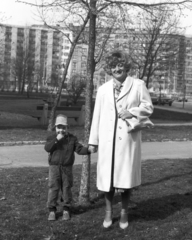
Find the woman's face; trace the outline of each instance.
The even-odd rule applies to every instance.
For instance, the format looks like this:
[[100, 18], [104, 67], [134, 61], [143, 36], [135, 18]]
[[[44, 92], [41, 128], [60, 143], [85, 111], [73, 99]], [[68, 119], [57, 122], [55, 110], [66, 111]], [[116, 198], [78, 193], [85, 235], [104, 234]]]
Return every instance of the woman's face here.
[[112, 66], [111, 68], [112, 76], [117, 80], [121, 82], [123, 82], [127, 76], [127, 73], [123, 63], [117, 63], [116, 66]]

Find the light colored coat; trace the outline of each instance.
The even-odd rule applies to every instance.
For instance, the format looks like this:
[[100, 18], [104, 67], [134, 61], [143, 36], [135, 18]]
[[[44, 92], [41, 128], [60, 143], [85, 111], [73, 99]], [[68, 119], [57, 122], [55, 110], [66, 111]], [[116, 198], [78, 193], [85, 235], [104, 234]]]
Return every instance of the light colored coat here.
[[97, 180], [97, 186], [99, 190], [107, 192], [110, 190], [111, 182], [112, 161], [113, 153], [113, 145], [114, 133], [115, 135], [115, 142], [114, 165], [113, 186], [117, 188], [132, 188], [141, 184], [141, 132], [139, 127], [143, 127], [146, 121], [149, 125], [148, 117], [153, 113], [153, 107], [150, 96], [144, 82], [140, 80], [128, 76], [124, 82], [123, 87], [116, 103], [117, 111], [118, 112], [123, 108], [127, 109], [135, 118], [123, 120], [118, 117], [116, 128], [116, 135], [115, 132], [115, 124], [116, 114], [114, 98], [113, 80], [108, 81], [98, 89], [95, 105], [92, 123], [89, 141], [89, 145], [98, 145]]

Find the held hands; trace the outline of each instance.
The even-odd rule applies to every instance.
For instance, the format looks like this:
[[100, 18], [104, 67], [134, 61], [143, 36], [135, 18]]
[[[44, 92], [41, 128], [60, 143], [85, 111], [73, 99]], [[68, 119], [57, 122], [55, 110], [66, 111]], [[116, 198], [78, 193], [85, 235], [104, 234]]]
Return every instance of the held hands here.
[[90, 153], [96, 153], [98, 150], [98, 146], [94, 145], [93, 147], [93, 145], [89, 145], [88, 150]]
[[125, 109], [120, 109], [122, 110], [118, 113], [118, 117], [122, 119], [123, 120], [132, 118], [133, 116], [129, 111]]

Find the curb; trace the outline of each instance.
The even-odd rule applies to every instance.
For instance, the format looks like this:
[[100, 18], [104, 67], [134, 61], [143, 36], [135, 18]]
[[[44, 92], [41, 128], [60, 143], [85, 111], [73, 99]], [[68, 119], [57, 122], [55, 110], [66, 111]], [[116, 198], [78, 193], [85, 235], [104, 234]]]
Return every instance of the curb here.
[[3, 146], [13, 146], [28, 145], [35, 145], [44, 144], [47, 142], [45, 141], [18, 141], [14, 142], [0, 142], [0, 147]]
[[[43, 145], [47, 142], [45, 141], [17, 141], [15, 142], [0, 142], [0, 147], [7, 146], [15, 146], [30, 145]], [[142, 142], [175, 142], [173, 141], [177, 142], [190, 141], [192, 141], [192, 139], [184, 138], [182, 139], [164, 139], [160, 140], [154, 139], [149, 139]]]

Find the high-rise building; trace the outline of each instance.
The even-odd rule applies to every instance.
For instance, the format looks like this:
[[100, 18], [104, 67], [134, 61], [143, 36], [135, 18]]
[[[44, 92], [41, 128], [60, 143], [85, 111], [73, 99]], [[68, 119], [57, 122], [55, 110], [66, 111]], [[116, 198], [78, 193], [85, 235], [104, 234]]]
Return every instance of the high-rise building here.
[[[53, 28], [51, 29], [44, 25], [34, 25], [25, 27], [0, 24], [0, 89], [5, 90], [21, 90], [28, 87], [32, 90], [57, 87], [61, 80], [63, 71], [68, 57], [71, 45], [71, 41], [74, 37], [72, 31], [65, 30], [64, 28], [57, 26], [57, 30]], [[164, 90], [181, 93], [185, 92], [188, 96], [192, 95], [192, 36], [174, 35], [169, 34], [163, 43], [161, 48], [156, 57], [160, 59], [157, 63], [157, 68], [153, 77], [158, 80]], [[102, 44], [105, 37], [108, 39], [105, 51], [117, 48], [122, 49], [132, 55], [140, 58], [142, 64], [142, 59], [144, 55], [145, 48], [149, 43], [142, 37], [141, 33], [133, 29], [129, 31], [129, 34], [119, 29], [113, 29], [109, 37], [107, 31], [100, 29], [97, 36], [97, 42], [95, 56], [96, 60], [102, 50]], [[88, 41], [88, 33], [86, 29], [75, 49], [69, 66], [67, 78], [69, 78], [74, 74], [86, 75], [87, 71]], [[94, 90], [96, 91], [99, 86], [111, 78], [102, 70], [102, 59], [96, 66], [96, 70], [94, 74]], [[130, 73], [136, 77], [140, 77], [139, 68], [135, 65]], [[156, 45], [161, 39], [161, 35]], [[101, 40], [99, 44], [99, 37]]]
[[186, 41], [185, 45], [186, 49], [185, 50], [186, 54], [185, 55], [185, 74], [184, 78], [183, 91], [186, 95], [191, 97], [192, 99], [192, 36], [186, 36], [185, 43]]
[[[6, 25], [0, 25], [0, 49], [1, 53], [0, 60], [0, 88], [6, 90], [20, 90], [23, 88], [29, 87], [33, 90], [41, 89], [45, 87], [57, 87], [62, 75], [62, 70], [64, 69], [71, 45], [70, 41], [73, 37], [72, 33], [64, 30], [58, 31], [48, 28], [43, 25], [34, 25], [29, 27], [25, 27]], [[68, 73], [70, 76], [71, 66], [69, 66]]]

